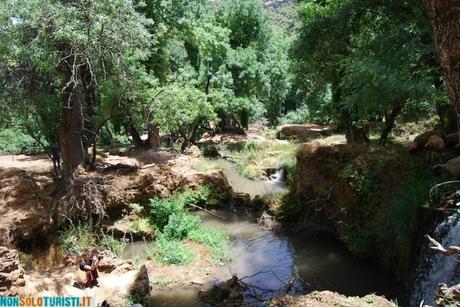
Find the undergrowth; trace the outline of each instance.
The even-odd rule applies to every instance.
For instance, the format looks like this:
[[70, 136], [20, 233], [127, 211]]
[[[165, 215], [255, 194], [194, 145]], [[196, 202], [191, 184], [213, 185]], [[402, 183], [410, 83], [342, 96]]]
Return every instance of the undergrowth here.
[[175, 194], [170, 197], [161, 199], [156, 197], [150, 200], [150, 224], [155, 229], [158, 234], [154, 252], [151, 251], [153, 257], [162, 263], [175, 265], [188, 263], [195, 257], [194, 252], [185, 246], [183, 242], [188, 240], [207, 245], [212, 248], [213, 259], [218, 262], [230, 259], [229, 239], [223, 231], [205, 228], [200, 227], [201, 222], [200, 218], [191, 214], [187, 210], [187, 206], [191, 204], [206, 204], [209, 199], [214, 200], [213, 191], [207, 187], [202, 187], [195, 190], [185, 190]]
[[269, 168], [282, 168], [286, 170], [288, 174], [292, 174], [296, 165], [296, 160], [295, 156], [298, 148], [296, 145], [289, 143], [270, 141], [263, 142], [249, 142], [245, 144], [241, 150], [230, 150], [227, 148], [223, 148], [224, 155], [228, 156], [236, 163], [238, 170], [241, 175], [250, 179], [262, 179], [265, 175], [265, 170]]
[[87, 224], [78, 224], [62, 231], [59, 234], [59, 242], [61, 247], [65, 253], [72, 254], [80, 253], [82, 251], [95, 248], [100, 249], [108, 250], [112, 252], [117, 256], [121, 256], [125, 247], [126, 242], [113, 237], [113, 236], [103, 233], [99, 230]]

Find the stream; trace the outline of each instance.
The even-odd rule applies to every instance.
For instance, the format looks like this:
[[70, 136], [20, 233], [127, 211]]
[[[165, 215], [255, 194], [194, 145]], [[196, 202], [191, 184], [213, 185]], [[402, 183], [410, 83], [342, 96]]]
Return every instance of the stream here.
[[[330, 290], [349, 296], [361, 296], [373, 293], [395, 300], [402, 298], [401, 287], [393, 276], [375, 263], [362, 262], [354, 258], [341, 243], [331, 239], [321, 240], [312, 240], [305, 237], [280, 234], [265, 230], [258, 226], [254, 216], [240, 216], [227, 209], [217, 211], [218, 214], [225, 217], [225, 221], [212, 216], [204, 212], [194, 212], [201, 218], [203, 226], [221, 228], [227, 232], [231, 238], [233, 259], [230, 263], [225, 265], [214, 281], [216, 283], [230, 279], [233, 273], [240, 278], [245, 277], [244, 282], [252, 286], [245, 294], [255, 294], [259, 297], [267, 300], [277, 295], [284, 293], [289, 283], [293, 281], [292, 292], [299, 294], [307, 293], [314, 290]], [[224, 160], [217, 160], [227, 177], [235, 192], [250, 193], [251, 197], [273, 193], [286, 192], [281, 173], [276, 174], [267, 180], [250, 180], [240, 176], [232, 163]], [[199, 287], [186, 287], [182, 288], [168, 288], [155, 290], [153, 299], [155, 306], [207, 306], [199, 298]], [[143, 242], [135, 242], [128, 245], [125, 251], [126, 256], [135, 255], [144, 251], [150, 245]], [[263, 305], [258, 301], [250, 300], [246, 302], [251, 305]]]

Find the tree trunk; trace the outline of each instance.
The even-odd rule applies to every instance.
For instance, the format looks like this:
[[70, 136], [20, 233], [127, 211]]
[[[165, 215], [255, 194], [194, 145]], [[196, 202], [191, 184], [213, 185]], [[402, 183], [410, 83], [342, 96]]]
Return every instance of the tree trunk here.
[[150, 149], [157, 150], [160, 148], [160, 137], [158, 128], [152, 124], [149, 124], [148, 127], [148, 138], [146, 144]]
[[460, 119], [460, 1], [456, 0], [424, 0], [425, 7], [434, 32], [434, 37], [440, 59], [441, 65], [444, 71], [446, 87], [450, 101], [453, 105], [457, 114], [457, 124], [459, 127]]
[[385, 126], [381, 134], [380, 141], [380, 145], [385, 145], [388, 139], [388, 137], [394, 127], [395, 121], [397, 117], [401, 112], [402, 109], [400, 104], [396, 104], [393, 108], [391, 113], [389, 117], [387, 119], [386, 117]]
[[83, 120], [80, 96], [78, 85], [78, 77], [76, 83], [72, 86], [66, 86], [72, 78], [72, 72], [66, 69], [64, 73], [64, 87], [62, 107], [62, 115], [60, 129], [60, 147], [63, 163], [63, 177], [64, 185], [68, 188], [73, 182], [75, 169], [84, 162], [84, 155], [82, 142], [83, 126]]
[[145, 145], [139, 133], [134, 125], [132, 118], [129, 114], [128, 116], [127, 129], [131, 135], [132, 141], [136, 148], [141, 148], [145, 146]]

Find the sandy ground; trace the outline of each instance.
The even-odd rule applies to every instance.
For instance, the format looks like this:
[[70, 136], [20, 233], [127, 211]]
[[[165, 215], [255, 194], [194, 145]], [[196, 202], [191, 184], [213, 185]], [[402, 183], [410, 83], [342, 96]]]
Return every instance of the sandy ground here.
[[29, 156], [20, 154], [22, 155], [0, 155], [0, 168], [16, 168], [29, 171], [38, 173], [51, 171], [53, 167], [52, 162], [47, 155], [43, 155]]

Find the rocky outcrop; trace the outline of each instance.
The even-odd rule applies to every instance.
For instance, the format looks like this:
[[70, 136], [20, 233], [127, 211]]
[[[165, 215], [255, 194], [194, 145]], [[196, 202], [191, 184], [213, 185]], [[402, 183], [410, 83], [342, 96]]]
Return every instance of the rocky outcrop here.
[[16, 296], [19, 292], [19, 288], [25, 286], [24, 274], [23, 270], [20, 265], [19, 262], [18, 252], [12, 248], [11, 250], [5, 247], [0, 247], [0, 296]]
[[330, 136], [334, 131], [333, 127], [327, 126], [323, 126], [312, 124], [307, 124], [305, 125], [284, 125], [277, 128], [276, 134], [278, 139], [287, 139], [292, 138], [296, 139], [300, 141], [307, 141], [324, 136]]
[[316, 291], [309, 294], [300, 296], [292, 296], [288, 295], [272, 300], [269, 306], [278, 307], [298, 307], [302, 306], [309, 307], [365, 307], [394, 307], [397, 305], [381, 297], [374, 295], [369, 295], [361, 298], [359, 297], [348, 297], [329, 291]]
[[121, 259], [114, 255], [112, 252], [108, 251], [103, 251], [98, 254], [104, 257], [100, 260], [98, 270], [105, 273], [110, 273], [115, 271], [118, 272], [126, 272], [134, 270], [134, 265], [132, 261], [131, 260], [127, 260]]
[[343, 241], [350, 251], [356, 255], [376, 260], [396, 275], [400, 281], [407, 281], [411, 273], [416, 250], [416, 238], [419, 227], [423, 225], [422, 217], [419, 213], [418, 206], [426, 201], [433, 181], [430, 167], [423, 158], [411, 156], [404, 148], [361, 145], [344, 145], [322, 146], [307, 144], [297, 153], [297, 165], [294, 174], [296, 180], [291, 187], [291, 193], [287, 202], [292, 205], [281, 207], [284, 224], [294, 224], [311, 234], [324, 234], [334, 236]]
[[49, 211], [49, 206], [53, 201], [47, 196], [52, 182], [51, 178], [44, 176], [16, 169], [0, 169], [0, 213], [2, 220], [0, 227], [0, 245], [9, 246], [13, 246], [28, 241], [33, 241], [46, 236], [52, 227], [52, 220]]
[[112, 235], [117, 238], [121, 238], [130, 240], [135, 241], [139, 240], [154, 239], [154, 233], [151, 227], [133, 227], [135, 221], [139, 219], [139, 217], [135, 215], [129, 215], [117, 221], [112, 225], [108, 226], [106, 232]]

